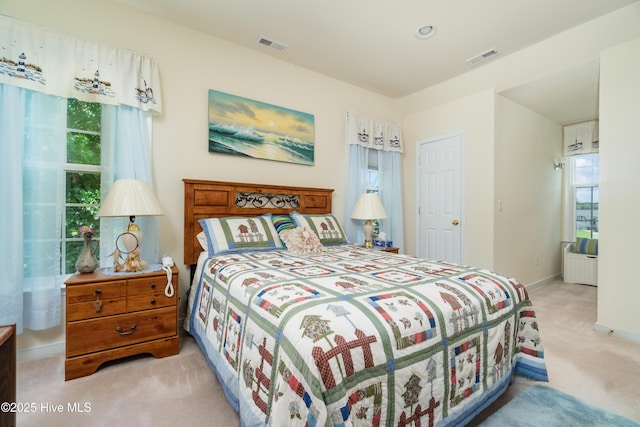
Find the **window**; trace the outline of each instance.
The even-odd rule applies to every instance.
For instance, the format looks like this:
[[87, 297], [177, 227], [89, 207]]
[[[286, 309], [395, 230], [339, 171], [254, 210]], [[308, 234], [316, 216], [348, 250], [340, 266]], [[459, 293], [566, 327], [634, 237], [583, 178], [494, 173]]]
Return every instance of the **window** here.
[[[379, 178], [380, 174], [379, 169], [379, 155], [380, 151], [372, 149], [366, 149], [367, 153], [367, 193], [372, 193], [379, 194]], [[373, 232], [374, 237], [379, 235], [380, 231], [380, 224], [378, 219], [373, 219], [372, 222], [374, 227]]]
[[598, 238], [599, 198], [599, 153], [592, 154], [576, 155], [571, 158], [573, 165], [573, 189], [575, 220], [574, 228], [576, 237]]
[[101, 107], [100, 103], [88, 103], [69, 98], [67, 102], [67, 144], [65, 170], [65, 207], [63, 216], [64, 236], [61, 249], [62, 254], [61, 274], [69, 274], [75, 272], [75, 263], [83, 247], [83, 239], [78, 230], [79, 226], [87, 225], [94, 228], [95, 236], [99, 236], [99, 219], [96, 215], [100, 204], [101, 139], [100, 128]]

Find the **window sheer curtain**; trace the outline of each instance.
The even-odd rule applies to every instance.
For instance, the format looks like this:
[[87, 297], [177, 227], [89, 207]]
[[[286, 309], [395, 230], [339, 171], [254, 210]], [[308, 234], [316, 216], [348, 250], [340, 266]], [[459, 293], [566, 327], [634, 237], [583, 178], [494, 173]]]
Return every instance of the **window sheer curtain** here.
[[61, 262], [60, 240], [64, 233], [62, 219], [65, 198], [63, 165], [66, 157], [66, 99], [0, 84], [0, 179], [3, 184], [0, 188], [0, 199], [2, 203], [0, 210], [0, 226], [2, 230], [0, 241], [0, 256], [3, 279], [0, 285], [0, 324], [15, 324], [20, 333], [23, 328], [36, 329], [45, 329], [59, 324], [61, 315], [61, 278], [59, 274]]
[[[102, 163], [101, 186], [101, 194], [106, 195], [115, 181], [119, 179], [131, 179], [144, 180], [153, 190], [152, 175], [152, 114], [148, 111], [142, 111], [138, 109], [123, 105], [119, 106], [102, 106], [102, 146], [101, 157]], [[100, 263], [101, 267], [113, 266], [113, 259], [114, 243], [118, 235], [126, 229], [129, 218], [108, 218], [101, 218], [100, 227], [101, 232], [100, 241]], [[156, 217], [136, 217], [136, 222], [144, 233], [141, 249], [141, 259], [153, 263], [160, 261], [159, 241]]]
[[343, 223], [345, 231], [351, 242], [361, 242], [365, 239], [361, 221], [351, 219], [351, 213], [360, 194], [366, 192], [369, 185], [368, 178], [368, 158], [370, 150], [375, 150], [378, 155], [378, 171], [379, 175], [378, 194], [389, 218], [379, 221], [380, 231], [385, 233], [388, 240], [392, 240], [395, 247], [403, 248], [403, 217], [401, 156], [403, 151], [400, 127], [395, 123], [368, 117], [354, 112], [348, 112], [346, 120], [346, 141], [348, 145], [348, 167], [345, 205], [346, 209]]
[[563, 126], [563, 138], [564, 168], [562, 169], [563, 177], [563, 193], [562, 206], [564, 212], [562, 226], [562, 243], [565, 244], [577, 241], [576, 240], [575, 220], [576, 216], [575, 205], [576, 165], [575, 156], [580, 154], [599, 153], [599, 120]]
[[[151, 187], [151, 114], [160, 114], [162, 109], [158, 68], [151, 57], [128, 50], [79, 40], [69, 35], [0, 15], [0, 39], [12, 41], [4, 46], [3, 57], [8, 59], [0, 69], [0, 198], [0, 267], [4, 273], [0, 286], [0, 324], [16, 324], [19, 334], [26, 328], [37, 330], [60, 325], [61, 286], [66, 277], [60, 276], [61, 256], [60, 241], [65, 231], [62, 216], [65, 201], [66, 121], [66, 98], [74, 98], [87, 102], [97, 102], [103, 104], [102, 177], [101, 189], [103, 196], [117, 178], [132, 178], [145, 180]], [[104, 219], [105, 229], [101, 231], [101, 264], [107, 265], [107, 256], [113, 251], [115, 238], [125, 228], [126, 218], [119, 226], [114, 219]], [[160, 259], [155, 221], [140, 219], [141, 227], [146, 230], [141, 257], [152, 262]]]

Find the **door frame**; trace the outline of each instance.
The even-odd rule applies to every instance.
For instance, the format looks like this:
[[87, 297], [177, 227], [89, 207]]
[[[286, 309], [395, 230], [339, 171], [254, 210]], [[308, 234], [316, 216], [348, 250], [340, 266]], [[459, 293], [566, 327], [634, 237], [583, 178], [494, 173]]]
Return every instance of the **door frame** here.
[[426, 248], [420, 240], [420, 231], [422, 226], [422, 222], [420, 212], [422, 202], [420, 198], [421, 196], [422, 183], [420, 179], [422, 166], [420, 156], [420, 152], [423, 145], [455, 137], [459, 137], [460, 147], [459, 165], [460, 175], [460, 194], [459, 194], [461, 226], [460, 231], [460, 264], [466, 263], [466, 240], [465, 236], [466, 224], [466, 183], [465, 130], [458, 130], [450, 133], [418, 140], [416, 143], [416, 200], [417, 204], [415, 213], [416, 217], [416, 253], [418, 257], [425, 258], [423, 255]]

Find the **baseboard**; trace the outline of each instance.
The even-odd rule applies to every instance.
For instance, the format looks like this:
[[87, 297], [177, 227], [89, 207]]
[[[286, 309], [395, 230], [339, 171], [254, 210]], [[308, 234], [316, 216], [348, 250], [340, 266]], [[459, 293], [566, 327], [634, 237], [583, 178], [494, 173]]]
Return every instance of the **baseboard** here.
[[622, 330], [616, 330], [613, 328], [599, 323], [595, 323], [594, 329], [598, 332], [604, 333], [608, 335], [629, 341], [640, 343], [640, 334]]
[[18, 363], [41, 359], [47, 357], [60, 355], [65, 353], [65, 341], [29, 348], [17, 351], [16, 357]]
[[526, 289], [534, 289], [554, 281], [557, 280], [562, 280], [562, 276], [561, 273], [558, 273], [554, 275], [544, 279], [525, 285]]

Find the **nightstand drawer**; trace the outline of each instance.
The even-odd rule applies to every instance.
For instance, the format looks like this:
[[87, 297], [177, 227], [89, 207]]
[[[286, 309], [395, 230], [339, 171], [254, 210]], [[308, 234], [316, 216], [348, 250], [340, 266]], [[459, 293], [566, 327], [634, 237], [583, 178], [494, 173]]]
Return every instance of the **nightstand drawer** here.
[[128, 296], [152, 293], [165, 290], [164, 289], [167, 284], [167, 279], [165, 274], [160, 276], [146, 278], [134, 279], [129, 279], [127, 283], [127, 294]]
[[127, 309], [127, 299], [125, 298], [110, 299], [100, 300], [100, 304], [99, 311], [96, 311], [96, 306], [94, 305], [95, 297], [94, 297], [93, 301], [73, 304], [69, 304], [67, 307], [67, 321], [75, 321], [95, 318], [118, 314], [126, 313]]
[[127, 311], [130, 312], [151, 309], [161, 307], [172, 306], [176, 306], [176, 299], [175, 295], [172, 297], [168, 297], [162, 292], [159, 293], [129, 296], [127, 299]]
[[86, 302], [92, 302], [99, 298], [101, 300], [120, 298], [125, 297], [127, 292], [126, 281], [114, 281], [81, 285], [66, 286], [66, 298], [67, 304], [72, 304]]
[[175, 336], [177, 332], [176, 311], [175, 307], [168, 307], [154, 310], [144, 311], [132, 314], [123, 314], [104, 318], [73, 322], [68, 323], [66, 332], [67, 358], [80, 355], [124, 346], [165, 337]]

